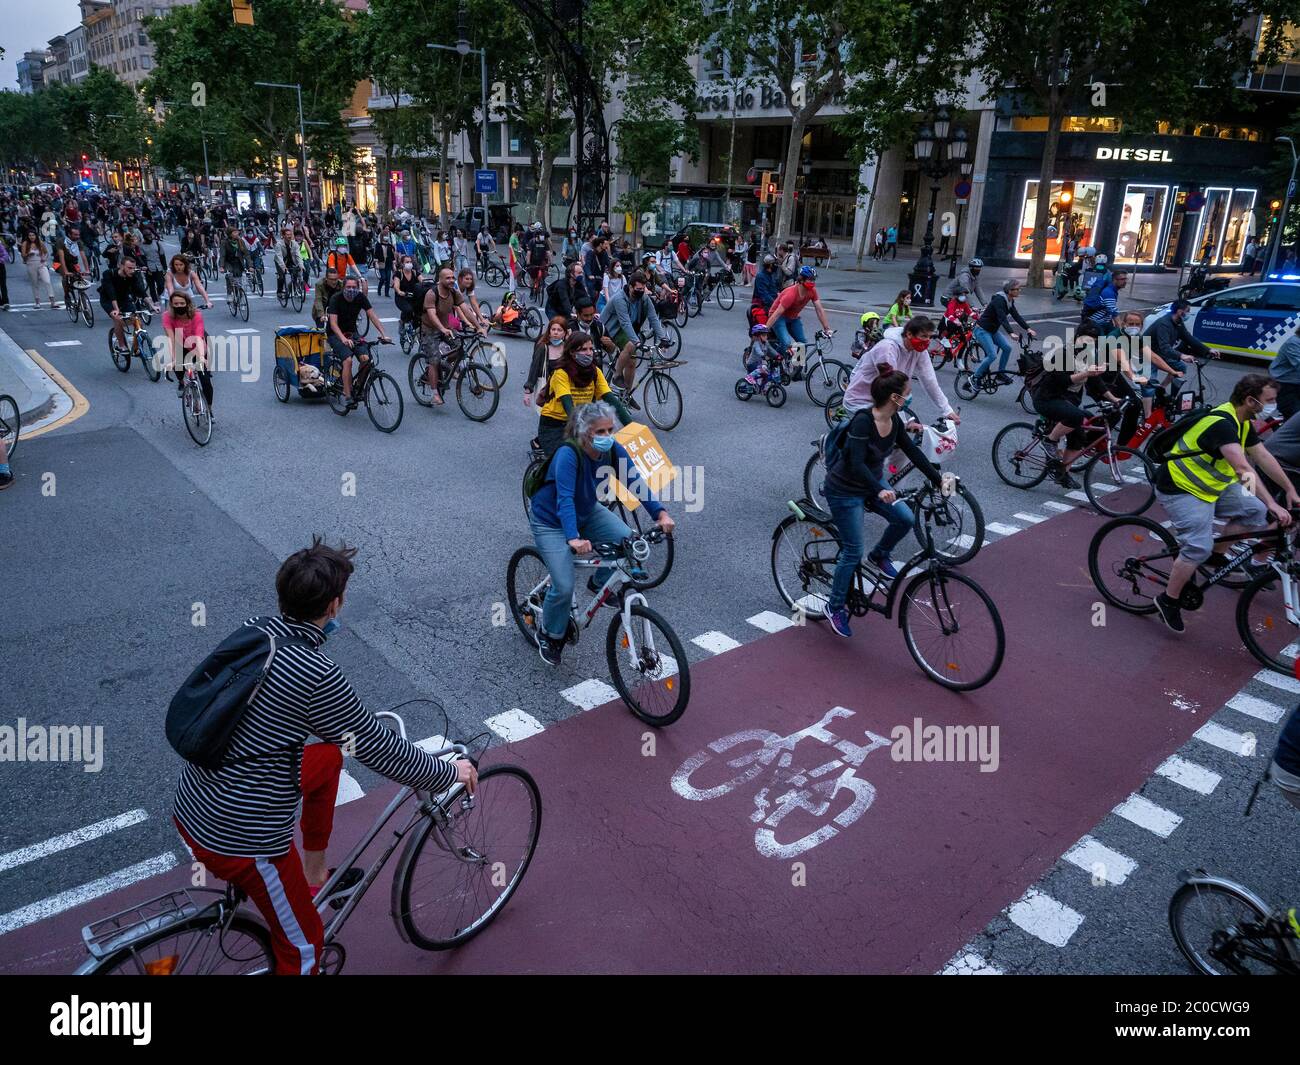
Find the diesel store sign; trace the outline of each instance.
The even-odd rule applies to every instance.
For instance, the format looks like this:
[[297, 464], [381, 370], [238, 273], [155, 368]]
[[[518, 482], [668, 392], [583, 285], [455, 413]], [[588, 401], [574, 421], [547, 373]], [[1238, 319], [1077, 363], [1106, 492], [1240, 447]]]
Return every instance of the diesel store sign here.
[[1126, 160], [1166, 163], [1170, 163], [1174, 161], [1170, 151], [1159, 149], [1097, 147], [1095, 154], [1095, 160]]

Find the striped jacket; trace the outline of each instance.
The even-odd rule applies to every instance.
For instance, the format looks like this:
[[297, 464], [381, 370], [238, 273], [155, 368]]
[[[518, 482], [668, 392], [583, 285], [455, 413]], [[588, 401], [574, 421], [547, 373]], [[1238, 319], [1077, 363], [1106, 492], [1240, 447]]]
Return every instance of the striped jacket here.
[[269, 674], [233, 732], [225, 766], [211, 771], [187, 762], [178, 785], [174, 807], [176, 818], [195, 842], [219, 854], [240, 857], [278, 857], [288, 852], [293, 841], [300, 786], [302, 748], [310, 735], [341, 746], [365, 766], [400, 784], [437, 793], [447, 790], [457, 778], [452, 764], [434, 757], [383, 726], [363, 704], [337, 665], [321, 651], [325, 636], [317, 626], [276, 617], [250, 618], [245, 624], [265, 629], [279, 640], [293, 634], [309, 645], [290, 644], [277, 650]]

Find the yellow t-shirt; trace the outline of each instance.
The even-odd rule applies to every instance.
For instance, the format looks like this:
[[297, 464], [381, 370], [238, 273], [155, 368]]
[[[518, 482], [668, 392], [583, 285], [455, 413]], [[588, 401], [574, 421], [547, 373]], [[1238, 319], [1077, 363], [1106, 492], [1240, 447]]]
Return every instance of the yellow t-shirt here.
[[548, 385], [550, 398], [540, 412], [541, 416], [567, 422], [568, 417], [561, 398], [566, 395], [571, 396], [575, 408], [603, 397], [611, 391], [609, 386], [601, 371], [596, 369], [593, 381], [585, 387], [574, 386], [565, 370], [558, 369], [551, 374]]

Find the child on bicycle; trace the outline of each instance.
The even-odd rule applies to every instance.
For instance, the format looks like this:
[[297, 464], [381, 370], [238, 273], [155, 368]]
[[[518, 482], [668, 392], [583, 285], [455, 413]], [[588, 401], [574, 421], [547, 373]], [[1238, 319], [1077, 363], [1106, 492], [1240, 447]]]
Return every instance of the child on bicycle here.
[[745, 380], [756, 389], [762, 389], [778, 368], [780, 360], [780, 354], [769, 340], [769, 327], [763, 323], [755, 323], [750, 330], [751, 342], [744, 355], [744, 364], [747, 372]]

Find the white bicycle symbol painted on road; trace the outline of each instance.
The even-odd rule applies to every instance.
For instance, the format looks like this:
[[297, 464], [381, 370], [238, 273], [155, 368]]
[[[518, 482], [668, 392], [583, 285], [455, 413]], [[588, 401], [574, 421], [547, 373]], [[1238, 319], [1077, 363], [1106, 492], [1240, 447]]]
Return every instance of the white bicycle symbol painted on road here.
[[[877, 791], [872, 784], [856, 775], [856, 770], [873, 750], [890, 746], [890, 741], [865, 729], [863, 734], [868, 742], [863, 746], [830, 732], [828, 725], [836, 719], [853, 717], [854, 711], [836, 706], [815, 723], [785, 737], [766, 729], [745, 729], [719, 739], [683, 762], [670, 780], [674, 792], [687, 800], [703, 802], [721, 797], [767, 773], [768, 779], [756, 794], [750, 820], [759, 826], [755, 831], [755, 846], [763, 857], [793, 858], [823, 843], [857, 821], [873, 802]], [[826, 818], [842, 791], [848, 796], [848, 804], [814, 830], [788, 843], [778, 840], [779, 825], [793, 812], [800, 809], [818, 819]], [[841, 755], [811, 769], [793, 768], [795, 746], [811, 738], [839, 751]], [[718, 756], [746, 746], [746, 750], [722, 762]], [[735, 771], [736, 775], [715, 784], [711, 779]]]

